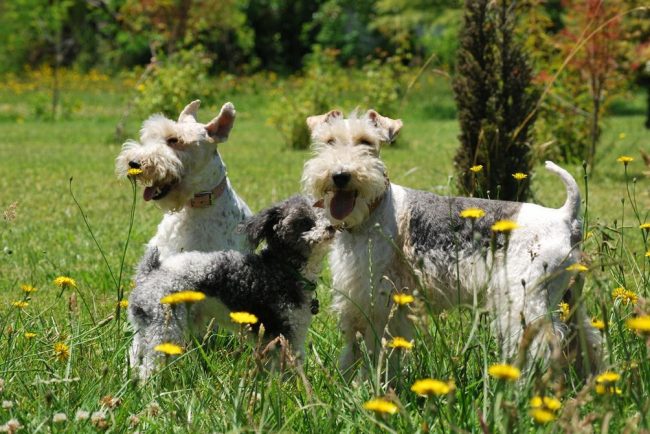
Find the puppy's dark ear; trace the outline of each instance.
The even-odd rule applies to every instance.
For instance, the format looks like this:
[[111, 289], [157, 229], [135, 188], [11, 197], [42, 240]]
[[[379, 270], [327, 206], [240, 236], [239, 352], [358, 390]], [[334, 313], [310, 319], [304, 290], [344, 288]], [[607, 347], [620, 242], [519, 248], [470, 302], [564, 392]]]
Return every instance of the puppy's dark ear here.
[[145, 276], [149, 274], [154, 270], [160, 268], [160, 253], [157, 247], [150, 247], [145, 253], [142, 259], [138, 265], [137, 276]]
[[280, 208], [273, 206], [261, 211], [260, 212], [244, 221], [240, 226], [238, 230], [246, 234], [250, 243], [256, 248], [262, 240], [269, 237], [272, 233], [276, 224], [280, 221], [281, 217]]

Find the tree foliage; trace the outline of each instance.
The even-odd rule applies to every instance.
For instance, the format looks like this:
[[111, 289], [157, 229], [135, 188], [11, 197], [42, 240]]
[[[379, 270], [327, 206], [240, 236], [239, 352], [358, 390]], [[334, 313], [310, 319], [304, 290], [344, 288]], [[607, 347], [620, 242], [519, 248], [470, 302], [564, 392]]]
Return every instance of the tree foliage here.
[[537, 141], [543, 146], [537, 146], [536, 153], [542, 157], [555, 159], [570, 163], [586, 161], [592, 169], [596, 163], [596, 149], [600, 138], [601, 124], [609, 105], [615, 97], [623, 95], [627, 91], [626, 80], [634, 69], [635, 56], [648, 26], [642, 24], [643, 14], [626, 14], [639, 4], [636, 0], [613, 0], [605, 2], [601, 0], [563, 0], [560, 5], [560, 13], [553, 9], [553, 16], [547, 8], [540, 7], [541, 0], [528, 0], [526, 19], [528, 23], [525, 32], [528, 44], [533, 50], [537, 81], [549, 89], [539, 108], [540, 120], [537, 124]]
[[[512, 174], [516, 172], [528, 173], [531, 167], [530, 130], [535, 119], [534, 110], [537, 94], [531, 85], [531, 68], [520, 43], [514, 39], [515, 14], [513, 3], [507, 0], [496, 2], [488, 0], [465, 0], [464, 25], [461, 32], [456, 74], [453, 83], [461, 129], [460, 146], [455, 157], [455, 162], [459, 188], [472, 194], [481, 193], [507, 200], [524, 200], [528, 195], [529, 183], [515, 179]], [[484, 170], [477, 175], [468, 169], [476, 165], [482, 165]]]
[[427, 57], [433, 53], [437, 56], [437, 64], [448, 65], [453, 65], [457, 44], [457, 30], [460, 24], [461, 13], [460, 6], [460, 0], [376, 0], [375, 5], [376, 13], [372, 20], [371, 26], [389, 40], [396, 47], [420, 57]]
[[315, 14], [310, 27], [317, 30], [314, 42], [320, 46], [339, 50], [337, 60], [345, 65], [356, 64], [362, 64], [366, 57], [372, 54], [377, 47], [383, 47], [388, 48], [389, 42], [382, 34], [372, 28], [371, 24], [375, 16], [376, 0], [361, 0], [354, 2], [343, 0], [328, 0], [323, 3]]

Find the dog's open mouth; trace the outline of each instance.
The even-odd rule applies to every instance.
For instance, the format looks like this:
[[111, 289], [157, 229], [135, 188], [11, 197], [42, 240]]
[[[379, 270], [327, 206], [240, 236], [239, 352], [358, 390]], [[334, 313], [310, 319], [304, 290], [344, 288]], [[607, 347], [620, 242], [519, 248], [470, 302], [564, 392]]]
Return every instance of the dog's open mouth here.
[[159, 200], [163, 198], [170, 192], [174, 185], [174, 183], [170, 183], [162, 185], [154, 185], [145, 187], [143, 194], [143, 197], [145, 201], [155, 200]]
[[330, 212], [331, 216], [338, 220], [344, 220], [354, 209], [358, 192], [355, 190], [335, 190], [330, 203]]

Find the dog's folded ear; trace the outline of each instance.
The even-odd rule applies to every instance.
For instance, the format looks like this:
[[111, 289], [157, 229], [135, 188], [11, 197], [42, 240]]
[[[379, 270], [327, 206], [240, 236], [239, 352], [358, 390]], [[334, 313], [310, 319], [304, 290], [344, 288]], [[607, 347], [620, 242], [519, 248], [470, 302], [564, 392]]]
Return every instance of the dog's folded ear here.
[[189, 122], [197, 122], [197, 116], [198, 110], [200, 106], [200, 100], [194, 100], [185, 107], [181, 112], [178, 119], [178, 123]]
[[218, 116], [208, 123], [205, 127], [210, 137], [218, 142], [223, 142], [227, 140], [230, 132], [234, 124], [236, 113], [234, 105], [228, 101], [222, 107]]
[[338, 110], [332, 110], [327, 113], [320, 115], [311, 116], [306, 119], [306, 122], [310, 130], [313, 131], [315, 127], [323, 123], [328, 122], [334, 119], [342, 117], [342, 112]]
[[142, 259], [138, 265], [137, 276], [145, 276], [149, 274], [154, 270], [160, 268], [160, 253], [157, 247], [150, 247], [145, 253]]
[[280, 220], [282, 216], [279, 207], [275, 206], [272, 206], [261, 211], [255, 215], [247, 219], [238, 227], [238, 231], [246, 234], [250, 243], [256, 248], [263, 239], [267, 239], [272, 235], [275, 226]]
[[395, 140], [401, 129], [403, 125], [402, 121], [399, 119], [395, 120], [381, 115], [374, 110], [368, 110], [366, 115], [373, 125], [380, 129], [384, 133], [385, 139], [387, 143], [391, 143]]

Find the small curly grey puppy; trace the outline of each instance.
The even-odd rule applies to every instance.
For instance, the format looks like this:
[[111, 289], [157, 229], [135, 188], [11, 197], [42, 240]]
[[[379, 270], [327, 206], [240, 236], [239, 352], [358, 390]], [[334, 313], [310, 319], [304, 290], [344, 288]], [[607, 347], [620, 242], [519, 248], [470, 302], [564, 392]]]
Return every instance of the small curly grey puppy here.
[[[201, 332], [213, 317], [218, 325], [229, 327], [233, 325], [229, 317], [230, 312], [243, 311], [255, 314], [260, 321], [252, 326], [252, 333], [258, 333], [260, 323], [264, 325], [266, 338], [270, 340], [281, 335], [288, 339], [295, 352], [302, 357], [304, 343], [312, 314], [311, 309], [316, 279], [320, 273], [322, 262], [335, 231], [318, 209], [313, 208], [305, 197], [295, 196], [269, 207], [245, 221], [241, 228], [255, 247], [265, 240], [267, 245], [258, 253], [245, 254], [235, 251], [222, 251], [210, 253], [194, 252], [180, 253], [160, 262], [158, 249], [153, 248], [147, 252], [137, 271], [136, 286], [129, 299], [128, 315], [135, 332], [130, 354], [131, 366], [139, 369], [139, 376], [144, 379], [150, 375], [158, 357], [154, 347], [164, 342], [183, 343], [190, 332]], [[160, 303], [161, 297], [187, 289], [203, 292], [207, 299], [191, 306], [188, 311], [186, 304], [172, 306]]]

